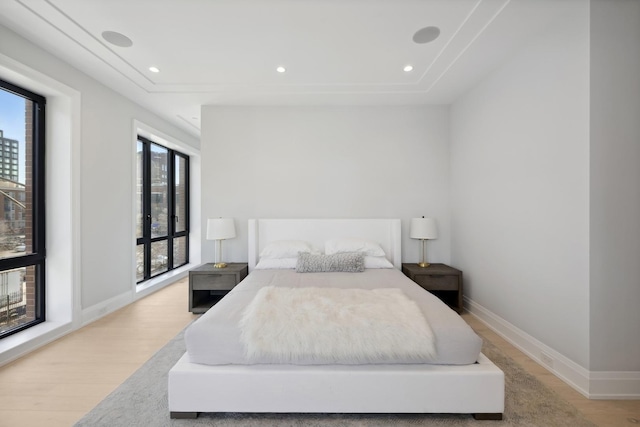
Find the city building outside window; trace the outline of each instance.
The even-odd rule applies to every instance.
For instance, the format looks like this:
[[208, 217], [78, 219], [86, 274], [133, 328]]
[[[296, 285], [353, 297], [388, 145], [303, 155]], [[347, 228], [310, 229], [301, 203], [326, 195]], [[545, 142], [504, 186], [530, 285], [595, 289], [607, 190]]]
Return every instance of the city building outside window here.
[[153, 142], [139, 135], [137, 143], [137, 170], [136, 249], [136, 281], [140, 283], [188, 263], [189, 231], [189, 156]]
[[45, 214], [44, 208], [45, 146], [45, 98], [8, 82], [0, 80], [0, 175], [0, 249], [0, 338], [16, 333], [45, 320]]

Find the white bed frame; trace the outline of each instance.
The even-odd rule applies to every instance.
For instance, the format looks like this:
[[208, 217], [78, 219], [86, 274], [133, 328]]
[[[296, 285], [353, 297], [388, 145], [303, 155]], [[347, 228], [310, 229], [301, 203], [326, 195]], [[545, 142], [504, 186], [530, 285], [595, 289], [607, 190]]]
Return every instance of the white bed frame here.
[[[288, 365], [231, 365], [215, 366], [190, 363], [186, 353], [169, 372], [168, 385], [168, 404], [171, 418], [195, 418], [199, 412], [306, 413], [471, 413], [478, 419], [501, 419], [504, 408], [504, 373], [482, 354], [476, 364], [463, 366], [429, 365], [298, 366]], [[379, 242], [396, 268], [401, 266], [401, 223], [399, 219], [261, 219], [249, 221], [249, 266], [251, 271], [255, 266], [261, 249], [270, 241], [290, 239], [308, 240], [321, 249], [325, 240], [336, 237], [361, 237]]]

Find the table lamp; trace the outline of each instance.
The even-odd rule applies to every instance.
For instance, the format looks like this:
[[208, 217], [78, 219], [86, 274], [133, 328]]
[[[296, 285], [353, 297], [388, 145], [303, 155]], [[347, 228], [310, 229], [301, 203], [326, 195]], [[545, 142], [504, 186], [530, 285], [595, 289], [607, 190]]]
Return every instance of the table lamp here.
[[235, 227], [233, 218], [211, 218], [207, 220], [207, 234], [206, 236], [207, 240], [216, 240], [216, 247], [214, 267], [217, 268], [226, 268], [228, 263], [222, 262], [222, 240], [228, 239], [236, 237]]
[[421, 267], [427, 267], [430, 265], [426, 260], [426, 241], [429, 239], [436, 239], [438, 236], [435, 219], [429, 218], [425, 218], [424, 216], [421, 218], [413, 218], [411, 221], [410, 237], [414, 239], [418, 239], [422, 240], [420, 262], [417, 264]]

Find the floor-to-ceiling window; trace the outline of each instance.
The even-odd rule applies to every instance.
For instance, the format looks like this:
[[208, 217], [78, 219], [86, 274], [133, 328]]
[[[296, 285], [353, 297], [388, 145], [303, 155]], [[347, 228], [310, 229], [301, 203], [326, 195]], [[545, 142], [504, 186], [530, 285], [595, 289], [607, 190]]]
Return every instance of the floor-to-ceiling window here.
[[0, 80], [0, 338], [13, 334], [45, 320], [45, 205], [44, 200], [45, 138], [44, 134], [45, 114], [45, 98], [8, 82]]
[[137, 248], [136, 253], [136, 278], [138, 283], [188, 263], [189, 203], [189, 156], [165, 147], [139, 135], [137, 142], [137, 202], [136, 235]]

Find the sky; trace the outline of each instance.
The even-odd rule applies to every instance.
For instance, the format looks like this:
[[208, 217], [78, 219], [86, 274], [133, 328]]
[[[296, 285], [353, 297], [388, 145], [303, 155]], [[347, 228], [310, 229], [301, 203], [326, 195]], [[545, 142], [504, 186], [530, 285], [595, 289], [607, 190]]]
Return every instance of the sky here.
[[25, 107], [25, 100], [21, 97], [0, 89], [0, 130], [4, 130], [4, 137], [17, 140], [19, 141], [19, 180], [21, 183], [25, 182], [24, 176], [25, 154], [24, 138], [25, 134], [25, 119], [24, 115]]

